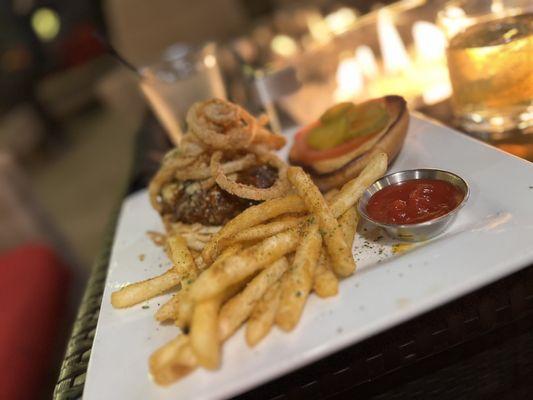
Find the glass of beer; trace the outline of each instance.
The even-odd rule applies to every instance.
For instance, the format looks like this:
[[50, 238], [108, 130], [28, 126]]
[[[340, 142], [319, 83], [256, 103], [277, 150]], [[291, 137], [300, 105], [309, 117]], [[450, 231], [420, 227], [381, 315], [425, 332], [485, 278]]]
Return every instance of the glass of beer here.
[[452, 107], [456, 122], [466, 130], [485, 138], [495, 138], [507, 132], [517, 129], [530, 133], [533, 129], [533, 2], [529, 0], [457, 0], [449, 2], [439, 14], [439, 23], [447, 35], [448, 39], [447, 58], [449, 74], [453, 88]]
[[226, 99], [226, 92], [216, 58], [216, 48], [214, 43], [209, 43], [204, 46], [196, 47], [179, 44], [169, 47], [163, 55], [162, 59], [141, 69], [142, 78], [140, 84], [141, 89], [151, 108], [167, 132], [172, 142], [177, 145], [186, 127], [185, 120], [186, 113], [191, 105], [196, 102], [213, 98]]

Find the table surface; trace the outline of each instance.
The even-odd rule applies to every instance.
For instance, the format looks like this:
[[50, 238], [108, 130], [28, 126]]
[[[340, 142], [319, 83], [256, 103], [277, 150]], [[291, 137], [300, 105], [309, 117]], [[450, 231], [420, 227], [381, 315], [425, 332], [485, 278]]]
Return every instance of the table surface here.
[[[533, 162], [533, 131], [531, 128], [529, 133], [517, 130], [500, 134], [495, 137], [484, 140], [486, 142], [504, 151], [519, 157]], [[450, 102], [446, 100], [431, 106], [426, 106], [418, 110], [428, 116], [456, 129], [456, 130], [463, 131], [460, 127], [455, 125], [451, 116], [452, 112]]]
[[[455, 399], [460, 398], [495, 398], [514, 399], [529, 398], [533, 392], [533, 274], [532, 265], [515, 274], [317, 362], [242, 395], [242, 399], [273, 399], [304, 398], [309, 399], [356, 398], [390, 399], [423, 398]], [[54, 395], [54, 399], [77, 399], [82, 397], [86, 370], [96, 326], [119, 206], [110, 224], [105, 242], [94, 266], [70, 339]], [[130, 193], [144, 187], [148, 179], [157, 167], [161, 156], [170, 144], [154, 117], [148, 116], [139, 135], [130, 188]], [[491, 143], [504, 150], [533, 162], [533, 135], [516, 133], [506, 138]], [[445, 102], [420, 111], [446, 124], [450, 121], [449, 105]]]

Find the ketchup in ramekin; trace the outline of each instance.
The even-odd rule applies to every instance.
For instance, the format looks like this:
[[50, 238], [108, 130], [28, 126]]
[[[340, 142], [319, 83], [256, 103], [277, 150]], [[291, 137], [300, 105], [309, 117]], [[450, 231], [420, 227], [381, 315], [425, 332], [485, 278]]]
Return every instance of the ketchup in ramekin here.
[[387, 186], [375, 193], [369, 200], [366, 207], [366, 211], [370, 218], [380, 223], [406, 225], [415, 224], [432, 220], [442, 216], [457, 208], [463, 199], [465, 194], [455, 186], [447, 181], [435, 179], [412, 179]]

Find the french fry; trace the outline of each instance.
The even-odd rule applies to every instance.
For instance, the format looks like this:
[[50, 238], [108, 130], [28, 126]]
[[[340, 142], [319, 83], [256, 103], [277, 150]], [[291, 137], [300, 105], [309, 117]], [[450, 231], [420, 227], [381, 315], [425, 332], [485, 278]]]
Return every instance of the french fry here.
[[331, 261], [333, 270], [340, 276], [347, 276], [353, 273], [355, 269], [355, 263], [351, 251], [345, 241], [340, 227], [329, 206], [317, 187], [306, 173], [299, 167], [289, 167], [287, 174], [288, 178], [309, 209], [317, 218], [327, 251]]
[[339, 281], [337, 277], [331, 270], [328, 264], [328, 261], [325, 249], [322, 249], [318, 263], [315, 272], [313, 285], [313, 289], [319, 297], [324, 298], [334, 296], [338, 294]]
[[222, 239], [230, 237], [243, 230], [259, 224], [283, 214], [290, 213], [298, 213], [306, 210], [306, 206], [297, 195], [288, 195], [288, 196], [267, 201], [247, 209], [227, 223], [220, 231], [216, 233], [208, 244], [203, 249], [202, 254], [204, 261], [208, 264], [214, 260], [221, 251]]
[[179, 309], [187, 291], [186, 287], [192, 283], [198, 274], [198, 270], [196, 264], [184, 238], [180, 235], [172, 235], [167, 238], [166, 245], [166, 253], [174, 265], [174, 269], [182, 276], [181, 285], [181, 290], [159, 308], [155, 315], [155, 319], [159, 321], [174, 320], [178, 318]]
[[292, 267], [287, 273], [286, 279], [283, 280], [281, 288], [281, 299], [275, 320], [277, 325], [285, 331], [289, 331], [293, 329], [299, 321], [309, 293], [312, 287], [314, 273], [319, 256], [322, 242], [322, 238], [318, 231], [318, 224], [315, 222], [311, 222], [302, 239], [301, 243], [297, 249]]
[[[297, 193], [270, 200], [248, 208], [223, 227], [203, 227], [199, 224], [187, 225], [172, 221], [171, 215], [162, 217], [168, 236], [158, 235], [158, 243], [162, 244], [174, 267], [159, 276], [127, 286], [110, 295], [114, 307], [120, 308], [139, 303], [180, 285], [181, 289], [157, 311], [155, 318], [159, 321], [171, 320], [182, 329], [190, 327], [189, 335], [180, 335], [155, 351], [149, 361], [150, 371], [156, 383], [167, 385], [185, 376], [199, 366], [209, 369], [216, 369], [221, 363], [221, 344], [246, 322], [245, 338], [249, 346], [254, 346], [264, 338], [275, 323], [284, 331], [293, 330], [301, 318], [309, 294], [312, 289], [321, 297], [335, 296], [339, 290], [339, 276], [348, 276], [356, 269], [351, 250], [358, 221], [355, 205], [366, 188], [386, 172], [388, 156], [378, 149], [369, 156], [369, 162], [358, 177], [346, 183], [340, 190], [332, 189], [323, 196], [318, 188], [300, 167], [282, 168]], [[177, 173], [181, 176], [180, 166], [172, 163], [157, 176], [150, 185], [151, 202], [160, 211], [158, 196], [169, 194], [161, 190], [163, 183]], [[193, 174], [205, 176], [199, 187], [206, 188], [215, 183], [210, 171], [204, 165], [201, 172], [191, 170]], [[191, 148], [197, 156], [204, 150], [190, 142]], [[194, 157], [183, 165], [192, 165]], [[257, 157], [249, 155], [250, 160]]]
[[168, 385], [183, 377], [194, 370], [198, 365], [196, 357], [190, 345], [189, 336], [180, 334], [174, 339], [162, 346], [152, 354], [149, 360], [149, 366], [150, 372], [157, 384], [164, 385]]
[[194, 311], [192, 316], [190, 334], [192, 347], [200, 365], [208, 369], [216, 369], [220, 363], [220, 342], [217, 323], [218, 319], [218, 313], [222, 299], [218, 296], [198, 303], [194, 306]]
[[[190, 292], [191, 285], [189, 285], [184, 288], [184, 292], [183, 297], [179, 304], [178, 312], [178, 316], [176, 319], [176, 325], [182, 329], [184, 329], [190, 322], [192, 317], [194, 304]], [[242, 244], [234, 244], [223, 251], [221, 255], [217, 258], [211, 267], [216, 266], [229, 257], [239, 252], [242, 248]]]
[[338, 220], [341, 229], [345, 240], [351, 250], [353, 244], [354, 238], [356, 232], [359, 216], [355, 207], [351, 207], [343, 214], [341, 216]]
[[116, 308], [123, 308], [131, 306], [147, 300], [163, 293], [181, 283], [184, 278], [187, 279], [196, 269], [191, 255], [184, 242], [180, 244], [180, 236], [176, 236], [167, 238], [168, 252], [170, 257], [174, 264], [174, 266], [161, 275], [139, 282], [128, 285], [111, 294], [111, 303]]
[[155, 315], [155, 319], [160, 322], [171, 320], [175, 320], [178, 316], [179, 308], [180, 303], [183, 297], [184, 292], [183, 288], [176, 293], [166, 302], [159, 308]]
[[241, 289], [242, 284], [237, 284], [230, 287], [215, 297], [199, 302], [195, 304], [191, 322], [190, 335], [190, 340], [192, 348], [198, 360], [198, 364], [208, 369], [216, 369], [220, 364], [220, 349], [221, 339], [219, 335], [218, 324], [218, 316], [221, 304], [228, 298], [232, 296]]
[[183, 234], [183, 236], [187, 243], [187, 246], [191, 249], [195, 251], [199, 251], [201, 252], [204, 248], [208, 239], [204, 241], [200, 240], [195, 234]]
[[197, 255], [199, 256], [194, 257], [195, 265], [197, 266], [198, 270], [202, 271], [202, 270], [206, 269], [206, 264], [205, 264], [201, 255]]
[[[155, 316], [157, 321], [175, 320], [175, 324], [183, 330], [189, 323], [191, 319], [193, 310], [193, 302], [189, 294], [190, 286], [195, 279], [188, 279], [183, 281], [181, 290], [178, 293], [174, 294], [172, 298], [160, 307]], [[228, 257], [236, 253], [243, 248], [241, 244], [235, 244], [225, 249], [223, 253], [219, 256], [213, 265], [219, 263]]]
[[172, 298], [162, 305], [156, 313], [155, 315], [155, 319], [161, 322], [173, 320], [175, 325], [184, 330], [188, 325], [191, 319], [194, 305], [189, 295], [190, 288], [190, 284], [188, 284], [183, 286], [181, 290], [172, 296]]
[[324, 197], [328, 203], [328, 204], [332, 204], [331, 203], [335, 197], [339, 192], [339, 190], [337, 189], [332, 189], [330, 190], [324, 194]]
[[182, 293], [179, 299], [177, 307], [177, 314], [175, 320], [175, 325], [181, 329], [185, 329], [189, 324], [192, 318], [194, 306], [194, 304], [190, 296], [190, 290], [192, 283], [182, 288]]
[[215, 296], [231, 285], [241, 281], [248, 277], [257, 271], [272, 263], [295, 249], [299, 240], [299, 235], [297, 231], [293, 229], [285, 231], [268, 238], [261, 242], [244, 250], [240, 254], [229, 257], [217, 265], [210, 268], [200, 275], [191, 288], [191, 295], [194, 300], [199, 302]]
[[225, 248], [222, 252], [216, 259], [209, 267], [212, 267], [219, 264], [231, 256], [235, 255], [244, 248], [242, 243], [235, 243]]
[[166, 251], [169, 258], [172, 262], [177, 272], [186, 279], [191, 279], [197, 276], [198, 271], [191, 252], [188, 247], [185, 239], [180, 235], [173, 235], [168, 237], [167, 236], [166, 247]]
[[357, 178], [351, 180], [344, 185], [336, 196], [331, 204], [331, 210], [334, 216], [338, 218], [357, 203], [362, 194], [366, 189], [369, 186], [386, 172], [387, 168], [387, 155], [384, 153], [379, 153], [372, 157], [371, 157], [368, 163]]
[[224, 240], [223, 243], [236, 243], [240, 242], [265, 239], [266, 238], [286, 230], [297, 226], [304, 221], [305, 217], [287, 216], [271, 222], [254, 226], [244, 230]]
[[114, 308], [122, 308], [129, 307], [157, 296], [179, 285], [181, 281], [181, 276], [173, 267], [162, 274], [152, 278], [143, 281], [130, 284], [116, 291], [111, 294], [111, 302]]
[[270, 331], [274, 323], [277, 311], [279, 306], [281, 295], [281, 288], [280, 281], [273, 284], [255, 306], [246, 325], [245, 337], [248, 345], [252, 347], [261, 341]]
[[288, 268], [288, 261], [283, 257], [262, 271], [249, 283], [243, 291], [225, 303], [220, 312], [219, 319], [219, 331], [220, 339], [223, 341], [230, 337], [241, 325], [249, 316], [255, 305], [264, 294], [270, 286], [276, 282]]
[[[202, 254], [204, 261], [208, 264], [212, 262], [221, 251], [222, 239], [228, 238], [243, 230], [259, 224], [281, 215], [288, 213], [297, 213], [305, 211], [307, 207], [297, 195], [289, 195], [281, 198], [266, 201], [258, 205], [248, 208], [228, 223], [218, 232], [213, 237], [203, 249]], [[355, 204], [368, 186], [385, 173], [387, 166], [387, 157], [385, 153], [379, 153], [371, 158], [368, 164], [358, 177], [345, 184], [339, 193], [335, 195], [331, 208], [334, 216], [339, 217], [349, 208]]]

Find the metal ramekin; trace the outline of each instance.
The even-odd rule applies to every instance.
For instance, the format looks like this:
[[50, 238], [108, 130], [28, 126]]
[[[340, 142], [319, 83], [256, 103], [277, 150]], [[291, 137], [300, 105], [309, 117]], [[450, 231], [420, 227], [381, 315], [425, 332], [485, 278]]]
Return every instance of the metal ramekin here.
[[[377, 181], [367, 188], [360, 199], [358, 206], [358, 210], [360, 214], [364, 219], [386, 231], [387, 234], [393, 238], [403, 241], [414, 242], [427, 240], [438, 235], [444, 231], [455, 218], [458, 212], [464, 205], [468, 199], [470, 191], [467, 183], [459, 176], [451, 172], [435, 169], [412, 169], [398, 172], [387, 175]], [[457, 207], [446, 214], [440, 217], [425, 222], [413, 224], [388, 224], [379, 222], [372, 219], [366, 212], [366, 207], [368, 202], [372, 195], [387, 186], [414, 179], [435, 179], [450, 182], [464, 194], [464, 198]]]

